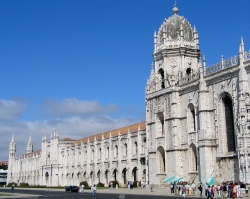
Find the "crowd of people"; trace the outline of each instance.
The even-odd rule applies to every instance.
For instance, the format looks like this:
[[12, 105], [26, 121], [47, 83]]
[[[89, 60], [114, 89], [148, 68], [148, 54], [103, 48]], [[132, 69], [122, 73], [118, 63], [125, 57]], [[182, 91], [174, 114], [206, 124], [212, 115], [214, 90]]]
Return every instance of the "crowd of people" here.
[[231, 181], [232, 182], [224, 182], [217, 184], [215, 184], [211, 185], [207, 183], [203, 184], [199, 182], [198, 184], [185, 182], [181, 182], [175, 183], [177, 182], [171, 182], [170, 185], [171, 193], [185, 197], [186, 195], [191, 196], [199, 195], [202, 197], [204, 196], [208, 198], [206, 199], [213, 198], [243, 198], [247, 196], [248, 196], [248, 187], [245, 183], [241, 182], [239, 182], [235, 183]]
[[138, 188], [149, 188], [148, 182], [144, 181], [139, 181], [138, 184]]

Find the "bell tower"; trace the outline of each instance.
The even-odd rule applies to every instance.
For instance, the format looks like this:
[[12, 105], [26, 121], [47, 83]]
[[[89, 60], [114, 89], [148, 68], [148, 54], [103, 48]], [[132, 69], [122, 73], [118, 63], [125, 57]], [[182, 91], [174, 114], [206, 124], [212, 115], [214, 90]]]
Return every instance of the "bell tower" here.
[[14, 133], [12, 136], [12, 137], [9, 147], [9, 155], [8, 168], [7, 183], [11, 183], [13, 181], [12, 174], [14, 172], [13, 169], [14, 171], [13, 167], [16, 156], [16, 145], [14, 137]]
[[[188, 86], [190, 82], [197, 81], [200, 75], [200, 54], [198, 33], [195, 26], [193, 28], [185, 17], [178, 15], [178, 9], [175, 4], [172, 10], [173, 14], [169, 18], [164, 20], [158, 31], [154, 31], [154, 41], [153, 62], [151, 70], [150, 77], [147, 81], [146, 90], [146, 113], [147, 133], [149, 156], [148, 154], [150, 171], [149, 178], [153, 184], [161, 184], [163, 180], [163, 176], [167, 174], [167, 170], [173, 172], [169, 175], [176, 176], [175, 171], [179, 173], [185, 173], [184, 162], [180, 161], [180, 157], [186, 157], [185, 152], [188, 148], [186, 140], [184, 136], [185, 129], [183, 109], [183, 88]], [[192, 118], [192, 129], [194, 132], [195, 126], [194, 114], [195, 107], [190, 105], [190, 118]], [[161, 173], [162, 175], [155, 177], [155, 173]]]
[[[199, 40], [198, 33], [195, 26], [193, 28], [186, 18], [178, 15], [178, 9], [175, 4], [173, 10], [173, 15], [167, 19], [165, 19], [163, 23], [159, 28], [158, 32], [154, 31], [154, 50], [153, 54], [154, 62], [154, 66], [153, 81], [151, 75], [150, 76], [151, 81], [148, 81], [147, 88], [147, 93], [149, 93], [173, 86], [179, 85], [182, 81], [183, 78], [199, 73], [199, 63], [200, 59]], [[150, 89], [153, 88], [152, 84], [155, 84], [155, 89]]]

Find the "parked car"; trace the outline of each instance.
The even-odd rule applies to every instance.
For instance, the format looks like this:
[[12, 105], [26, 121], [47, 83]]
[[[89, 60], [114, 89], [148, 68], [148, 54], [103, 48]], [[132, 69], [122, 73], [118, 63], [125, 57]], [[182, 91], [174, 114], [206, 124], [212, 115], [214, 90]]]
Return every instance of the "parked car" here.
[[73, 192], [78, 192], [79, 191], [79, 187], [75, 186], [67, 186], [65, 189], [66, 192], [70, 191]]

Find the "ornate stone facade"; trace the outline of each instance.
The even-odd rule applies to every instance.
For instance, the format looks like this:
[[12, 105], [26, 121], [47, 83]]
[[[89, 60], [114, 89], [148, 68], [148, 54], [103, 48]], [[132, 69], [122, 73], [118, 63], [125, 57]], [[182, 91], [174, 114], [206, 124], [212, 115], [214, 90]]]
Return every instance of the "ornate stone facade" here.
[[85, 180], [90, 184], [101, 182], [107, 185], [110, 180], [117, 180], [121, 185], [126, 186], [128, 180], [132, 181], [143, 180], [161, 187], [167, 179], [179, 181], [183, 180], [191, 182], [210, 182], [213, 178], [216, 182], [238, 180], [250, 183], [250, 94], [249, 90], [250, 74], [250, 51], [245, 52], [243, 39], [241, 39], [239, 54], [227, 60], [222, 57], [219, 63], [207, 68], [205, 57], [201, 58], [198, 33], [184, 17], [178, 15], [178, 9], [175, 5], [173, 9], [174, 14], [163, 22], [158, 32], [154, 34], [154, 61], [146, 87], [146, 122], [76, 140], [66, 139], [60, 140], [57, 133], [53, 131], [49, 143], [43, 135], [41, 151], [33, 152], [31, 137], [27, 146], [27, 153], [16, 159], [16, 145], [13, 137], [10, 144], [9, 157], [9, 169], [8, 182], [25, 182], [33, 185], [62, 186], [78, 183]]
[[147, 82], [146, 95], [146, 127], [148, 144], [149, 174], [149, 180], [155, 184], [162, 185], [166, 179], [184, 180], [191, 182], [196, 181], [209, 182], [213, 179], [218, 182], [225, 181], [240, 180], [250, 183], [249, 169], [250, 149], [250, 116], [249, 97], [250, 65], [250, 52], [244, 52], [244, 44], [242, 38], [238, 55], [226, 60], [222, 57], [219, 63], [213, 66], [207, 67], [205, 58], [202, 60], [199, 48], [199, 40], [198, 33], [184, 17], [178, 15], [178, 9], [175, 5], [173, 9], [174, 14], [163, 22], [158, 32], [154, 34], [154, 51], [153, 55], [154, 59], [150, 76]]
[[9, 157], [9, 169], [8, 182], [25, 183], [32, 185], [60, 186], [73, 185], [79, 185], [80, 182], [87, 181], [89, 185], [96, 184], [100, 182], [107, 186], [109, 181], [118, 181], [121, 186], [127, 186], [127, 181], [147, 180], [146, 154], [147, 150], [146, 141], [146, 127], [145, 122], [122, 128], [84, 138], [77, 140], [73, 140], [69, 138], [59, 139], [58, 132], [53, 132], [49, 142], [44, 134], [42, 140], [42, 146], [40, 151], [33, 151], [33, 144], [30, 136], [27, 146], [27, 153], [16, 159], [16, 144], [13, 136], [10, 144]]

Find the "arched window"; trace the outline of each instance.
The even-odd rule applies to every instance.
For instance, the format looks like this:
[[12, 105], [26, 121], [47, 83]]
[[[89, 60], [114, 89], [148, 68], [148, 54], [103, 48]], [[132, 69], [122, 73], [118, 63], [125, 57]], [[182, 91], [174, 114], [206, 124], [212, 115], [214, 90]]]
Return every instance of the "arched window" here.
[[189, 104], [187, 111], [187, 120], [188, 132], [192, 132], [196, 131], [195, 118], [195, 111], [194, 106], [193, 104]]
[[107, 147], [106, 150], [106, 159], [109, 159], [109, 147]]
[[117, 158], [118, 156], [118, 147], [119, 146], [115, 145], [114, 156], [115, 157]]
[[124, 144], [123, 156], [127, 156], [127, 143]]
[[157, 150], [157, 154], [158, 166], [158, 171], [161, 173], [165, 172], [165, 152], [163, 148], [163, 147], [160, 146]]
[[85, 163], [87, 160], [87, 150], [85, 152], [84, 159]]
[[134, 145], [134, 154], [137, 155], [138, 155], [138, 144], [135, 140]]
[[160, 68], [159, 73], [161, 77], [161, 88], [165, 88], [165, 80], [164, 71], [165, 70], [161, 69]]
[[92, 153], [91, 160], [94, 161], [94, 150], [92, 150]]
[[190, 170], [191, 172], [196, 171], [197, 171], [197, 158], [196, 147], [193, 143], [190, 147], [190, 151], [189, 155], [190, 153], [190, 159], [189, 157], [190, 163]]
[[101, 159], [102, 153], [101, 152], [101, 148], [99, 148], [99, 159]]
[[163, 112], [159, 112], [157, 113], [158, 119], [159, 119], [157, 123], [159, 124], [157, 125], [159, 130], [158, 134], [159, 136], [163, 136], [165, 134], [164, 123], [164, 116]]
[[146, 137], [143, 138], [142, 149], [142, 154], [145, 154], [146, 146]]
[[234, 124], [233, 113], [233, 109], [232, 100], [227, 96], [225, 96], [223, 100], [224, 104], [225, 116], [226, 128], [227, 146], [228, 152], [232, 152], [236, 151], [235, 142], [235, 137]]

